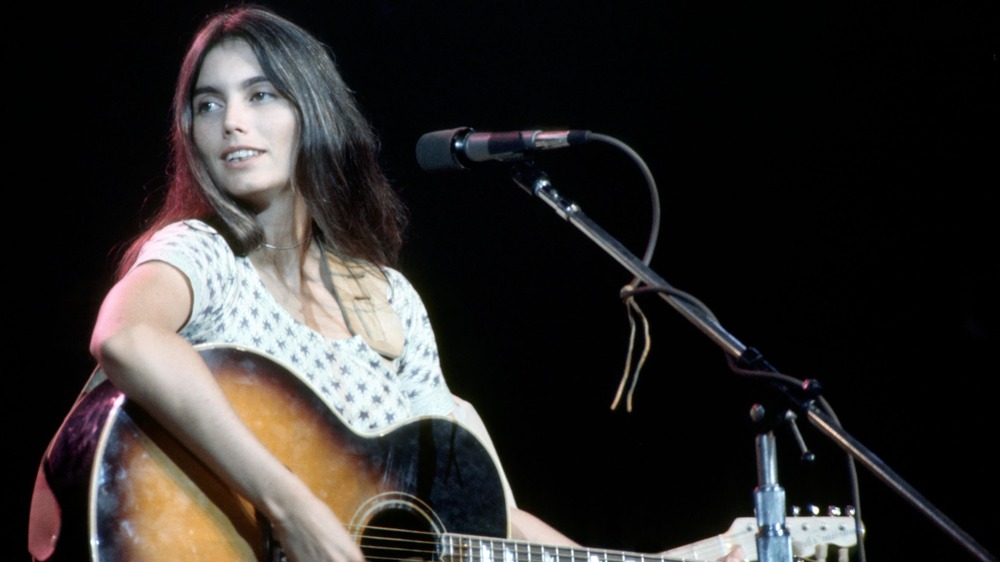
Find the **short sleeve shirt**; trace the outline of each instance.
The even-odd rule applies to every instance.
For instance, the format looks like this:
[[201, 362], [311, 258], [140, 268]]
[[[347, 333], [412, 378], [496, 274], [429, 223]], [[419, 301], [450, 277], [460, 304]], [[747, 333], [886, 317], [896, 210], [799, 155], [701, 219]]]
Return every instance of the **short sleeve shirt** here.
[[388, 301], [401, 319], [404, 332], [403, 354], [391, 362], [387, 361], [358, 335], [342, 339], [329, 339], [292, 317], [271, 295], [248, 258], [236, 256], [220, 234], [204, 222], [189, 220], [171, 224], [158, 231], [143, 247], [135, 265], [155, 259], [171, 264], [183, 273], [191, 284], [193, 300], [191, 316], [179, 334], [193, 344], [232, 344], [255, 350], [277, 359], [311, 387], [346, 423], [358, 432], [373, 432], [420, 415], [448, 415], [455, 403], [442, 374], [437, 347], [426, 309], [416, 290], [400, 272], [391, 268], [382, 268], [388, 280]]

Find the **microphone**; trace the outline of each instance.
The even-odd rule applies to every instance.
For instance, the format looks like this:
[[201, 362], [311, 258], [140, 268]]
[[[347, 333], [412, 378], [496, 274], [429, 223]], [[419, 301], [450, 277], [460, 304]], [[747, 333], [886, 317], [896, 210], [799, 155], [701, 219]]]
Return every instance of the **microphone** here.
[[589, 142], [590, 130], [543, 131], [539, 130], [491, 133], [487, 132], [479, 133], [468, 127], [459, 128], [436, 131], [424, 134], [419, 139], [416, 146], [416, 157], [421, 168], [426, 171], [459, 170], [466, 169], [478, 162], [497, 161], [513, 161], [527, 158], [529, 153]]

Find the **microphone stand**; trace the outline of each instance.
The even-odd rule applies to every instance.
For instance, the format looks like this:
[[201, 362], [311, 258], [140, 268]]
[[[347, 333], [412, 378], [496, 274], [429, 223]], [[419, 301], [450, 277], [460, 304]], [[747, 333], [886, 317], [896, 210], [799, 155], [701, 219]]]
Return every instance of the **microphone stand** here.
[[[819, 384], [809, 384], [809, 388], [793, 389], [784, 384], [774, 383], [799, 413], [804, 416], [819, 430], [866, 467], [877, 477], [920, 511], [979, 560], [993, 562], [998, 560], [897, 474], [886, 464], [818, 408], [815, 397]], [[557, 192], [544, 171], [535, 169], [531, 161], [517, 161], [511, 165], [512, 179], [530, 195], [539, 198], [553, 209], [559, 216], [575, 226], [637, 278], [652, 287], [671, 289], [667, 282], [587, 216], [577, 204]], [[755, 348], [748, 348], [697, 307], [666, 292], [658, 291], [659, 296], [742, 365], [757, 370], [777, 372]], [[784, 507], [775, 504], [784, 501], [783, 493], [779, 494], [774, 470], [771, 464], [773, 456], [773, 436], [769, 432], [758, 437], [758, 473], [761, 477], [759, 490], [767, 494], [768, 511], [771, 515], [780, 507], [783, 522]], [[758, 513], [759, 537], [772, 531], [766, 527], [775, 521], [762, 521]], [[786, 554], [784, 548], [770, 548], [781, 556]], [[760, 562], [780, 562], [775, 559], [759, 558]], [[785, 562], [791, 562], [791, 557], [785, 557]]]
[[[756, 539], [757, 559], [761, 562], [793, 561], [793, 554], [791, 536], [786, 525], [785, 514], [786, 510], [784, 489], [777, 483], [777, 467], [775, 437], [773, 431], [765, 429], [759, 433], [755, 439], [757, 448], [758, 484], [754, 492], [755, 513], [758, 529]], [[762, 426], [765, 418], [763, 406], [755, 405], [751, 410], [751, 418]]]

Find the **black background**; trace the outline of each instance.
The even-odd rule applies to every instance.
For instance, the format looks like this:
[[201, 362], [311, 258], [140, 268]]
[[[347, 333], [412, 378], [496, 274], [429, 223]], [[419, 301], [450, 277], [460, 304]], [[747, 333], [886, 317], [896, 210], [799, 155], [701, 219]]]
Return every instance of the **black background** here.
[[[752, 516], [756, 461], [750, 405], [778, 411], [787, 404], [767, 386], [732, 374], [722, 349], [655, 295], [638, 299], [651, 324], [651, 351], [635, 392], [632, 412], [610, 409], [627, 356], [629, 324], [617, 292], [632, 276], [581, 232], [513, 183], [505, 167], [486, 166], [462, 173], [428, 174], [416, 166], [414, 143], [425, 132], [467, 125], [481, 131], [582, 128], [620, 140], [642, 157], [657, 183], [663, 219], [651, 270], [706, 303], [729, 333], [793, 377], [819, 380], [846, 431], [990, 552], [998, 553], [996, 352], [999, 348], [997, 243], [998, 9], [994, 2], [654, 2], [274, 2], [272, 6], [326, 40], [382, 138], [387, 171], [412, 209], [412, 223], [401, 266], [424, 296], [438, 335], [443, 366], [453, 391], [474, 402], [490, 428], [520, 503], [587, 546], [653, 552], [724, 532], [735, 518]], [[165, 164], [169, 99], [180, 57], [201, 16], [219, 2], [48, 9], [7, 22], [26, 29], [7, 55], [26, 64], [7, 68], [8, 118], [27, 127], [8, 141], [27, 150], [8, 162], [8, 189], [16, 194], [6, 226], [10, 298], [8, 434], [14, 437], [6, 545], [14, 560], [24, 556], [30, 490], [38, 460], [93, 366], [87, 351], [90, 326], [111, 278], [110, 248], [139, 229], [145, 199], [155, 196]], [[644, 253], [653, 213], [648, 190], [634, 160], [608, 143], [541, 153], [535, 163], [591, 219], [638, 256]], [[974, 560], [962, 545], [862, 465], [859, 469], [869, 560]], [[777, 431], [778, 475], [790, 505], [850, 505], [846, 454], [804, 419], [799, 427], [818, 461], [804, 466], [790, 430]]]

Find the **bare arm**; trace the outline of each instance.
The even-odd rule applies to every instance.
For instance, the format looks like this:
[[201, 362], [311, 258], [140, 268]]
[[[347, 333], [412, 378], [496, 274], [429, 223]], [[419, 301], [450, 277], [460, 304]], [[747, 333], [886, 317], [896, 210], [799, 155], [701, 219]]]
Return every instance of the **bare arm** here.
[[511, 512], [512, 538], [546, 545], [580, 547], [582, 546], [531, 513], [515, 507]]
[[[558, 546], [581, 547], [580, 545], [533, 514], [520, 509], [514, 509], [511, 513], [511, 520], [513, 529], [512, 538], [540, 544]], [[742, 562], [747, 558], [741, 547], [736, 547], [723, 558], [719, 562]]]
[[111, 289], [102, 304], [91, 340], [91, 351], [107, 376], [128, 398], [139, 405], [185, 445], [231, 488], [249, 501], [269, 519], [289, 559], [296, 562], [311, 561], [361, 562], [363, 555], [346, 530], [327, 505], [314, 496], [305, 484], [274, 457], [242, 421], [195, 348], [176, 333], [186, 321], [191, 309], [192, 299], [187, 280], [177, 269], [163, 262], [148, 262], [137, 267]]

